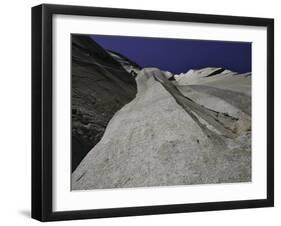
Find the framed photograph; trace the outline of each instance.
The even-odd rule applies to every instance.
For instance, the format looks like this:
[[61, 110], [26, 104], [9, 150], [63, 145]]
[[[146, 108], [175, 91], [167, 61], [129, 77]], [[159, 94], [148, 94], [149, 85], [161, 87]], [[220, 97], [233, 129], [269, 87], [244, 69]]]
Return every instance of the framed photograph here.
[[274, 19], [139, 10], [56, 5], [43, 4], [32, 8], [32, 217], [41, 221], [47, 221], [143, 215], [264, 207], [274, 206], [274, 42]]

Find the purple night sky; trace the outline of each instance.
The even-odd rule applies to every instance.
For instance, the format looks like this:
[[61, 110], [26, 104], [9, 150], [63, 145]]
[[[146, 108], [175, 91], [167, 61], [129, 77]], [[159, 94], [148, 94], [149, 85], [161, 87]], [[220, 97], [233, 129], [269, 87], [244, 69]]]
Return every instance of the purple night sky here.
[[127, 57], [138, 64], [142, 67], [156, 67], [160, 69], [169, 71], [173, 73], [179, 73], [188, 71], [190, 69], [195, 69], [207, 67], [221, 67], [241, 73], [250, 72], [252, 59], [251, 48], [251, 42], [246, 42], [212, 41], [199, 40], [177, 39], [137, 37], [119, 36], [97, 35], [91, 35], [90, 37], [103, 47], [103, 48], [117, 52]]

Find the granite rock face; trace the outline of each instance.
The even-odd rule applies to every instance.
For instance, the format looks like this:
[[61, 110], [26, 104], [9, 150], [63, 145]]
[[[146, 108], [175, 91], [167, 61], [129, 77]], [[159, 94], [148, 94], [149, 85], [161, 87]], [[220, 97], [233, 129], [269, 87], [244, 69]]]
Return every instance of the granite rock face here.
[[251, 181], [251, 74], [238, 75], [233, 72], [218, 68], [207, 68], [200, 70], [193, 70], [181, 75], [174, 75], [172, 81], [170, 72], [163, 72], [156, 68], [146, 68], [139, 71], [135, 79], [137, 84], [137, 96], [116, 112], [109, 122], [101, 140], [96, 145], [86, 156], [72, 174], [72, 190], [159, 186], [200, 184], [246, 182]]
[[117, 111], [130, 101], [135, 98], [137, 90], [135, 79], [131, 75], [114, 57], [95, 42], [89, 36], [83, 35], [72, 35], [72, 172], [77, 167], [80, 162], [85, 156], [100, 140], [104, 133], [106, 127], [109, 121]]

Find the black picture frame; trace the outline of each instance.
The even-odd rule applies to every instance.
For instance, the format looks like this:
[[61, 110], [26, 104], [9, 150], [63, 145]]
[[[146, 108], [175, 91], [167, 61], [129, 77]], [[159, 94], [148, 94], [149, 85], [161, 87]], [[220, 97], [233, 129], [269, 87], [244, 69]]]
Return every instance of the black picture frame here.
[[[32, 218], [42, 221], [49, 221], [115, 217], [188, 212], [220, 210], [266, 207], [270, 207], [274, 205], [274, 19], [261, 18], [197, 14], [126, 9], [57, 5], [43, 4], [32, 8]], [[52, 210], [52, 129], [52, 107], [53, 103], [52, 84], [52, 19], [55, 14], [107, 17], [116, 18], [127, 18], [170, 21], [175, 21], [232, 25], [237, 25], [258, 26], [267, 28], [267, 199], [216, 202], [188, 204], [175, 204], [154, 206], [84, 210], [79, 210], [56, 212]]]

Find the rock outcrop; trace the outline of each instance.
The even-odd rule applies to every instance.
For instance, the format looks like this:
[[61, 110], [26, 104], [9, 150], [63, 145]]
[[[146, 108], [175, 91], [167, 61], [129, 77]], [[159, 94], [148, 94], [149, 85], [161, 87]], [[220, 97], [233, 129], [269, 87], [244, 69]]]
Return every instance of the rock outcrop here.
[[242, 182], [251, 181], [251, 94], [250, 84], [251, 78], [250, 74], [244, 75], [216, 68], [209, 68], [191, 71], [186, 74], [174, 76], [175, 80], [170, 79], [171, 73], [152, 68], [147, 68], [139, 71], [136, 78], [137, 86], [137, 93], [136, 97], [114, 114], [107, 126], [102, 138], [82, 161], [72, 175], [72, 190], [158, 186]]

